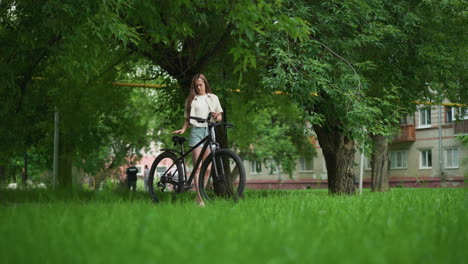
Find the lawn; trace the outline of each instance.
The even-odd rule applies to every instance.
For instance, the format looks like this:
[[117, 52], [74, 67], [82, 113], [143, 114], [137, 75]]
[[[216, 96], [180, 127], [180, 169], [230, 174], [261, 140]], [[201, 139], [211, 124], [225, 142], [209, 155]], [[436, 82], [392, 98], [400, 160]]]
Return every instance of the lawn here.
[[155, 206], [145, 193], [128, 194], [105, 191], [76, 193], [72, 198], [46, 191], [24, 192], [2, 190], [0, 194], [0, 263], [341, 263], [466, 263], [468, 256], [465, 248], [468, 235], [466, 230], [468, 201], [466, 192], [464, 188], [412, 189], [402, 189], [396, 188], [386, 193], [371, 193], [366, 190], [362, 196], [342, 197], [329, 196], [324, 190], [278, 191], [247, 191], [245, 199], [237, 203], [218, 201], [200, 209], [195, 203], [193, 192], [173, 199], [171, 194], [166, 193], [162, 202]]

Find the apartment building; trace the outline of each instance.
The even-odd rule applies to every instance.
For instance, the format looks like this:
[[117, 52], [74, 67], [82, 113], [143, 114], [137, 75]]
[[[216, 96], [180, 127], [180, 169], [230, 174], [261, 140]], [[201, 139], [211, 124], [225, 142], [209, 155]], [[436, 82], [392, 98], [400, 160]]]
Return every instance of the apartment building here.
[[[393, 138], [389, 146], [390, 174], [390, 186], [423, 187], [454, 186], [463, 186], [464, 176], [468, 173], [468, 164], [462, 164], [468, 157], [468, 151], [455, 136], [459, 134], [468, 134], [468, 112], [446, 103], [443, 105], [420, 105], [417, 112], [401, 121], [399, 134]], [[262, 189], [292, 189], [315, 188], [327, 188], [327, 171], [321, 149], [317, 141], [311, 141], [317, 149], [317, 156], [309, 160], [302, 158], [297, 161], [296, 171], [291, 176], [282, 174], [269, 164], [265, 164], [259, 161], [245, 161], [248, 187]], [[363, 182], [365, 187], [369, 187], [371, 171], [369, 159], [364, 158]], [[361, 154], [357, 153], [355, 159], [355, 175], [359, 177], [361, 169]]]

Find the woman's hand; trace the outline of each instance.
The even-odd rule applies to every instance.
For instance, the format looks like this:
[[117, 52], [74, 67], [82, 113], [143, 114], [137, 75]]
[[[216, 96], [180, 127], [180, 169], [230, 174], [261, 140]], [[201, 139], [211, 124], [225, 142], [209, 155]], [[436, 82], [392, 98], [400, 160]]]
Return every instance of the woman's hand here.
[[218, 122], [222, 121], [222, 115], [221, 113], [213, 112], [212, 111], [211, 115], [214, 120]]
[[187, 129], [189, 126], [189, 119], [186, 118], [185, 120], [182, 128], [178, 130], [171, 132], [174, 134], [184, 134]]
[[181, 134], [185, 133], [185, 129], [180, 129], [175, 131], [171, 132], [174, 134]]

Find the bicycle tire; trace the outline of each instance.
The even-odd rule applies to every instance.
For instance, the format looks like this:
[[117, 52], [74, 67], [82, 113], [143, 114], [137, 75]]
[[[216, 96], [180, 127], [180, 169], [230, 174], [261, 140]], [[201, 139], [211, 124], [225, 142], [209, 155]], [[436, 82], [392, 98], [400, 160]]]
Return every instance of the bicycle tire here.
[[[204, 161], [200, 170], [199, 181], [199, 190], [202, 197], [205, 201], [209, 202], [219, 198], [237, 200], [243, 196], [246, 181], [245, 170], [243, 163], [239, 156], [231, 150], [227, 149], [220, 149], [215, 152], [216, 155], [210, 154], [205, 161]], [[213, 176], [214, 175], [213, 157], [215, 157], [216, 161], [215, 165], [220, 179], [214, 180]], [[208, 174], [208, 170], [211, 172]]]
[[[157, 203], [159, 201], [155, 189], [160, 188], [163, 190], [167, 187], [166, 185], [171, 183], [165, 183], [164, 187], [159, 186], [160, 181], [162, 176], [169, 176], [168, 174], [169, 172], [172, 178], [176, 175], [178, 184], [173, 184], [173, 189], [177, 194], [183, 189], [179, 187], [183, 185], [183, 173], [181, 163], [177, 162], [178, 158], [174, 153], [166, 151], [157, 156], [152, 165], [150, 170], [148, 182], [149, 188], [149, 193], [151, 198], [153, 202]], [[169, 167], [172, 171], [168, 171]], [[173, 166], [171, 165], [177, 163]]]

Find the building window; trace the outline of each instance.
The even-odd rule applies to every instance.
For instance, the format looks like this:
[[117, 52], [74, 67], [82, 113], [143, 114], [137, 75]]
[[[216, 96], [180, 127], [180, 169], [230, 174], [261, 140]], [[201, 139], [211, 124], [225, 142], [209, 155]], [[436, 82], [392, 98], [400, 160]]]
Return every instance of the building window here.
[[166, 171], [168, 169], [164, 166], [160, 167], [157, 167], [156, 169], [156, 173], [157, 177], [161, 177]]
[[431, 149], [427, 149], [425, 150], [421, 150], [420, 153], [420, 168], [423, 169], [427, 169], [432, 168], [432, 151]]
[[453, 107], [452, 110], [452, 119], [453, 121], [458, 120], [467, 120], [468, 118], [468, 112], [467, 108], [458, 108]]
[[252, 161], [250, 161], [250, 170], [251, 174], [257, 174], [261, 173], [261, 162], [254, 160]]
[[301, 171], [305, 172], [306, 171], [313, 171], [313, 159], [307, 159], [303, 157], [299, 159], [300, 163], [300, 167]]
[[280, 168], [279, 167], [274, 160], [270, 160], [270, 161], [268, 165], [269, 169], [269, 174], [278, 174], [280, 172]]
[[468, 109], [466, 108], [457, 108], [457, 120], [467, 120], [468, 118]]
[[390, 168], [392, 169], [396, 169], [407, 168], [407, 151], [405, 150], [397, 150], [393, 151], [389, 151]]
[[454, 121], [454, 108], [452, 107], [447, 107], [445, 108], [446, 110], [446, 123], [450, 123]]
[[458, 149], [456, 148], [448, 148], [450, 149], [445, 149], [445, 168], [458, 168]]
[[419, 126], [420, 128], [424, 128], [431, 127], [431, 110], [430, 108], [426, 108], [424, 109], [420, 109], [419, 114]]
[[372, 168], [371, 162], [371, 158], [369, 158], [365, 156], [364, 159], [364, 169], [367, 170], [371, 170]]
[[446, 118], [448, 123], [451, 122], [453, 122], [459, 120], [467, 120], [468, 118], [468, 110], [467, 108], [451, 107], [446, 107]]

